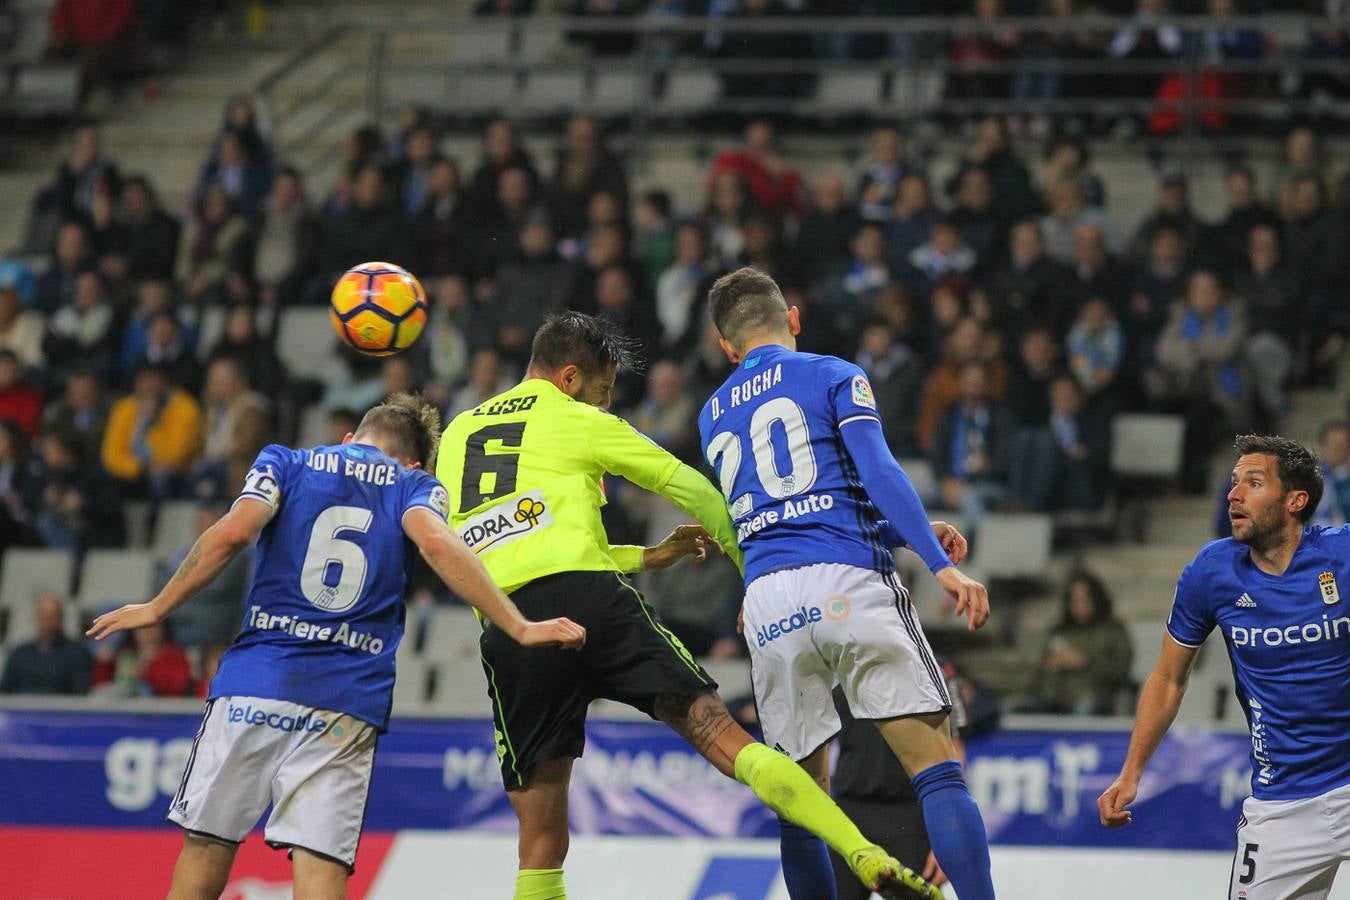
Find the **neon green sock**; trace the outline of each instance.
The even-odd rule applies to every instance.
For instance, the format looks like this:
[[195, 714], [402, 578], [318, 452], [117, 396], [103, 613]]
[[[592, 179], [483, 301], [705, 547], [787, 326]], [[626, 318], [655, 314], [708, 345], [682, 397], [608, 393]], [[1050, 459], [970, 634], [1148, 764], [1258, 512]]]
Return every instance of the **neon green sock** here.
[[566, 892], [563, 879], [563, 869], [522, 869], [518, 871], [514, 896], [514, 900], [566, 900]]
[[736, 779], [749, 787], [763, 802], [783, 818], [808, 830], [822, 839], [845, 859], [850, 859], [853, 853], [872, 844], [805, 770], [789, 758], [761, 743], [750, 743], [740, 751], [733, 762]]

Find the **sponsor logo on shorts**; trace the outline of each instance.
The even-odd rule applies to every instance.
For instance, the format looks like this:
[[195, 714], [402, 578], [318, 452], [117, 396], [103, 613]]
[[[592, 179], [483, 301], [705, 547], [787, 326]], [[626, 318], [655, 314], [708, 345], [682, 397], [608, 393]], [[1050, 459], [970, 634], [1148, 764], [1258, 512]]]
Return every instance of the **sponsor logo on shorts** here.
[[535, 489], [505, 503], [496, 505], [466, 520], [460, 529], [460, 536], [475, 553], [481, 553], [496, 546], [507, 544], [553, 524], [553, 516], [540, 490]]
[[231, 703], [228, 708], [228, 723], [239, 724], [255, 727], [264, 727], [279, 731], [299, 733], [310, 732], [323, 732], [328, 726], [328, 721], [312, 711], [299, 716], [287, 715], [255, 708], [251, 705], [237, 706]]
[[851, 612], [851, 603], [848, 597], [844, 595], [836, 595], [826, 599], [824, 606], [824, 613], [826, 617], [834, 621], [840, 621], [848, 617]]
[[757, 645], [761, 647], [785, 635], [803, 628], [810, 624], [820, 622], [823, 618], [820, 608], [814, 606], [809, 608], [801, 607], [798, 611], [787, 617], [782, 618], [765, 626], [757, 628], [756, 633]]

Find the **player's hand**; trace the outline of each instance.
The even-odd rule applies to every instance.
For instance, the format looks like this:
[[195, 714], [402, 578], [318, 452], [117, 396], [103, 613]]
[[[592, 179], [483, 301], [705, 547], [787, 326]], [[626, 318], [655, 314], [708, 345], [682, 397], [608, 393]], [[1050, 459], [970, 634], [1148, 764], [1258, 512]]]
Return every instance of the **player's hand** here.
[[949, 881], [937, 860], [931, 849], [921, 875], [932, 884], [939, 887], [945, 884]]
[[519, 635], [518, 642], [525, 647], [560, 647], [564, 649], [579, 650], [583, 647], [586, 639], [586, 631], [584, 627], [567, 618], [555, 618], [547, 620], [527, 622]]
[[1121, 775], [1098, 798], [1097, 803], [1101, 824], [1108, 828], [1119, 828], [1132, 823], [1132, 812], [1126, 808], [1137, 797], [1138, 783]]
[[139, 604], [129, 604], [95, 618], [85, 636], [100, 640], [121, 631], [132, 630], [157, 624], [164, 619], [151, 602]]
[[951, 524], [941, 521], [932, 521], [930, 525], [942, 548], [954, 566], [960, 563], [966, 558], [968, 551], [967, 539]]
[[721, 548], [708, 532], [702, 527], [697, 525], [680, 525], [659, 544], [645, 549], [643, 555], [643, 570], [655, 570], [667, 568], [686, 556], [692, 557], [695, 562], [703, 562], [707, 557], [710, 549], [721, 553]]
[[989, 617], [989, 601], [986, 587], [958, 570], [955, 566], [949, 566], [939, 571], [935, 576], [939, 584], [955, 602], [955, 613], [958, 617], [967, 616], [969, 630], [979, 629]]

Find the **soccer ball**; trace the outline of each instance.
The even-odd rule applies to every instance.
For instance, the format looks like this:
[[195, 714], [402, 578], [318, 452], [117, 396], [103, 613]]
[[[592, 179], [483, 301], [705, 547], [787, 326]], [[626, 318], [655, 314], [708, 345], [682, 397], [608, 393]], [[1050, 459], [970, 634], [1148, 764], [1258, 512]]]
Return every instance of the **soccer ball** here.
[[414, 276], [399, 266], [384, 262], [368, 262], [349, 269], [337, 282], [330, 296], [330, 318], [340, 339], [358, 352], [372, 356], [390, 356], [407, 349], [418, 339], [426, 323], [428, 307], [423, 287]]

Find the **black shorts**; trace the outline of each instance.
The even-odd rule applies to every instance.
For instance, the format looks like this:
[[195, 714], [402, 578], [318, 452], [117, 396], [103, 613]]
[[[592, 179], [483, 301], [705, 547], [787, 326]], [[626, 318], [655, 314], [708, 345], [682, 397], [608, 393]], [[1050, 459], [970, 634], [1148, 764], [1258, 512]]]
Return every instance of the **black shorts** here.
[[536, 765], [547, 760], [581, 757], [585, 744], [584, 725], [588, 704], [600, 698], [623, 702], [652, 716], [658, 695], [690, 696], [704, 690], [715, 690], [717, 685], [630, 584], [615, 572], [565, 572], [539, 578], [516, 590], [511, 597], [526, 618], [536, 620], [566, 616], [587, 629], [587, 641], [581, 652], [556, 648], [524, 648], [490, 623], [479, 641], [493, 709], [497, 748], [505, 786], [509, 790], [526, 787]]

